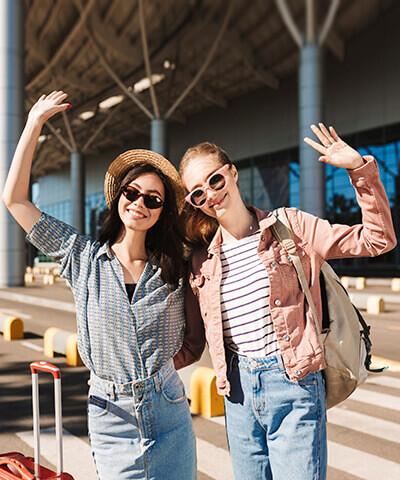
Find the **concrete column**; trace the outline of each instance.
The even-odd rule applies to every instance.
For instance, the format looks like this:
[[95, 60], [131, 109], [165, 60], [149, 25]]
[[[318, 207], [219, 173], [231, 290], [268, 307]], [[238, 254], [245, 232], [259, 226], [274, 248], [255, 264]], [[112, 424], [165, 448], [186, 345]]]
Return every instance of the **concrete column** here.
[[323, 108], [322, 104], [323, 92], [323, 50], [315, 43], [308, 43], [301, 47], [300, 54], [299, 85], [299, 128], [300, 176], [300, 203], [301, 209], [318, 216], [325, 217], [325, 173], [324, 164], [318, 162], [319, 154], [304, 143], [303, 139], [306, 135], [314, 138], [309, 126], [323, 120]]
[[152, 150], [168, 158], [168, 150], [167, 127], [167, 121], [163, 119], [153, 119], [151, 122], [151, 150]]
[[72, 224], [80, 233], [84, 233], [85, 225], [85, 174], [82, 154], [79, 152], [72, 152], [70, 155], [70, 171], [71, 193], [72, 217]]
[[[1, 0], [0, 5], [0, 152], [0, 193], [2, 192], [18, 139], [21, 134], [24, 122], [24, 4], [24, 0]], [[23, 285], [25, 266], [26, 253], [23, 230], [12, 218], [2, 202], [0, 202], [0, 287], [15, 286]]]

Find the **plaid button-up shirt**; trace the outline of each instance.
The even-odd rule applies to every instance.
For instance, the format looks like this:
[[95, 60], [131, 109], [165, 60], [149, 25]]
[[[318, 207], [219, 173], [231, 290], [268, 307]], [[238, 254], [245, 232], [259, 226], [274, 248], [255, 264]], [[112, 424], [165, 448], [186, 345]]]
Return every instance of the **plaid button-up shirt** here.
[[145, 378], [159, 370], [164, 364], [176, 354], [182, 345], [185, 327], [184, 302], [184, 290], [182, 278], [173, 286], [166, 284], [161, 277], [161, 269], [152, 258], [148, 261], [138, 282], [131, 303], [126, 291], [122, 266], [111, 251], [107, 243], [103, 245], [87, 236], [81, 235], [71, 226], [43, 212], [41, 217], [26, 237], [39, 250], [59, 262], [61, 267], [61, 276], [67, 279], [71, 285], [76, 305], [77, 317], [78, 345], [80, 354], [84, 364], [98, 376], [116, 383], [123, 383]]

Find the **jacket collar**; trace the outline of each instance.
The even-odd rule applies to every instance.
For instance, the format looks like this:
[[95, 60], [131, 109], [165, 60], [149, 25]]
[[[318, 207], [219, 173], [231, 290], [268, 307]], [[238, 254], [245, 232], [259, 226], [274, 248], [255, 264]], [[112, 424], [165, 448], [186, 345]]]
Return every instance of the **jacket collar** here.
[[[253, 214], [255, 214], [258, 221], [260, 227], [260, 231], [263, 232], [276, 222], [277, 220], [276, 216], [270, 211], [264, 211], [250, 205], [248, 208]], [[222, 236], [221, 227], [218, 227], [216, 232], [207, 249], [208, 253], [215, 253], [219, 252], [222, 241]]]

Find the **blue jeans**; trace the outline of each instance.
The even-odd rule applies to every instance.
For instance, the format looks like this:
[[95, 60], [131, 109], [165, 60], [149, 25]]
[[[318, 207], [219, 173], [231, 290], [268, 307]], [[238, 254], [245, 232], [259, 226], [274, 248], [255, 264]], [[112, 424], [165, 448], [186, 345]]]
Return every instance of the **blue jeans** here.
[[191, 417], [182, 382], [170, 361], [155, 375], [144, 380], [120, 385], [103, 380], [91, 373], [88, 406], [88, 417], [89, 437], [99, 479], [104, 480], [174, 480], [178, 479], [192, 480], [196, 478], [196, 461], [195, 438], [193, 433]]
[[228, 375], [231, 385], [231, 395], [225, 398], [226, 426], [235, 479], [242, 480], [325, 480], [327, 459], [326, 420], [325, 395], [324, 381], [321, 372], [311, 373], [297, 383], [289, 380], [285, 372], [280, 355], [254, 359], [227, 352]]

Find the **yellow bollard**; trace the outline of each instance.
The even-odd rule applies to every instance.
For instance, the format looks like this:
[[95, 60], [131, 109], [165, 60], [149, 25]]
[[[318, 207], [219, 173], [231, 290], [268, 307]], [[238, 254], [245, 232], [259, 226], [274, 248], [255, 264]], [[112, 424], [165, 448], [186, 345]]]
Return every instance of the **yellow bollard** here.
[[372, 314], [379, 314], [384, 312], [385, 310], [385, 305], [384, 300], [382, 297], [376, 296], [369, 296], [367, 300], [367, 313]]
[[400, 278], [393, 278], [391, 282], [391, 290], [395, 292], [400, 292]]
[[77, 334], [75, 333], [69, 336], [67, 340], [66, 349], [66, 361], [67, 365], [72, 366], [79, 366], [83, 365], [83, 363], [81, 359], [78, 351], [77, 342]]
[[44, 355], [51, 358], [54, 358], [55, 354], [54, 350], [53, 349], [54, 342], [53, 340], [55, 336], [59, 331], [59, 329], [54, 327], [49, 327], [46, 331], [44, 335]]
[[356, 280], [356, 289], [358, 290], [362, 290], [366, 288], [366, 278], [364, 277], [357, 277]]
[[341, 280], [341, 282], [344, 287], [344, 288], [348, 289], [350, 286], [350, 277], [346, 276], [342, 276], [340, 280]]
[[4, 340], [8, 341], [17, 340], [24, 338], [24, 323], [20, 318], [16, 317], [9, 317], [4, 320], [3, 327], [3, 336]]
[[216, 376], [213, 369], [205, 367], [197, 367], [191, 376], [190, 384], [191, 412], [194, 414], [198, 414], [208, 418], [216, 416], [220, 416], [224, 414], [224, 404], [223, 397], [217, 394], [216, 381]]

